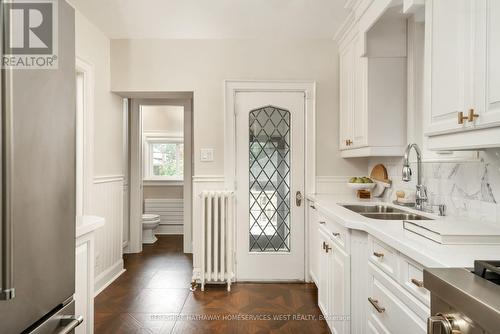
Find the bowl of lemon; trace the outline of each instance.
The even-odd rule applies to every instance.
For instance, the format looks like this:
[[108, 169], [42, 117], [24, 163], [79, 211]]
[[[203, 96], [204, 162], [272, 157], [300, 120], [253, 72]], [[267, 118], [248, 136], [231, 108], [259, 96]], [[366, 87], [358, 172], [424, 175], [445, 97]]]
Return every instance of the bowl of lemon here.
[[348, 186], [351, 188], [355, 190], [369, 190], [375, 187], [376, 184], [373, 181], [373, 180], [368, 177], [352, 177], [349, 179]]

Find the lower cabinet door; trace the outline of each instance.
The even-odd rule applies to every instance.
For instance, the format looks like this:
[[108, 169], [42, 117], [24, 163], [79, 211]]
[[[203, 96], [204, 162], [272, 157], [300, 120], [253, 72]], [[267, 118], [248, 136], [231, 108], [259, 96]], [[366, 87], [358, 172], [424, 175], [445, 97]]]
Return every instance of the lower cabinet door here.
[[331, 257], [330, 272], [331, 272], [330, 287], [330, 307], [332, 316], [330, 319], [330, 327], [335, 334], [350, 334], [350, 256], [347, 254], [335, 244], [333, 244], [333, 253]]
[[318, 245], [320, 244], [318, 227], [319, 225], [319, 218], [313, 202], [309, 202], [308, 213], [309, 239], [309, 257], [310, 275], [313, 281], [318, 285], [319, 269], [319, 258], [321, 249]]
[[401, 333], [410, 334], [426, 334], [426, 322], [423, 317], [428, 313], [425, 306], [411, 296], [404, 290], [378, 269], [369, 263], [369, 279], [367, 307], [368, 307], [367, 315], [368, 321], [367, 328], [369, 333], [390, 333], [397, 334]]
[[330, 258], [331, 250], [326, 250], [331, 247], [331, 242], [327, 234], [321, 229], [319, 229], [318, 232], [319, 241], [318, 246], [319, 252], [319, 266], [318, 289], [318, 305], [324, 316], [328, 319], [330, 315], [330, 301], [329, 297], [330, 293]]

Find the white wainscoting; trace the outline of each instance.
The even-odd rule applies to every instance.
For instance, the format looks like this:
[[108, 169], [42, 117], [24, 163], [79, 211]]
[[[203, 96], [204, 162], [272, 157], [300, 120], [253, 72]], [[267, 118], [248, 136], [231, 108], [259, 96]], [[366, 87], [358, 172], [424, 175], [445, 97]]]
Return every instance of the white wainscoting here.
[[156, 229], [155, 234], [183, 234], [184, 224], [184, 199], [145, 199], [144, 202], [145, 213], [160, 215], [160, 226]]
[[201, 194], [203, 191], [226, 190], [232, 190], [230, 189], [225, 189], [225, 180], [223, 175], [198, 175], [193, 177], [193, 241], [192, 245], [193, 253], [193, 280], [201, 278], [201, 255], [202, 253], [201, 248], [202, 244], [201, 240], [202, 212]]
[[130, 225], [129, 220], [130, 222], [129, 201], [129, 188], [128, 184], [125, 179], [123, 183], [123, 228], [122, 247], [124, 248], [124, 252], [126, 253], [130, 238]]
[[123, 192], [123, 176], [119, 175], [113, 175], [109, 176], [101, 176], [94, 178], [94, 182], [92, 191], [91, 214], [106, 218], [106, 223], [104, 227], [96, 231], [95, 242], [95, 289], [96, 295], [100, 292], [118, 277], [124, 271], [123, 266], [123, 203], [124, 199]]
[[349, 178], [348, 176], [316, 176], [316, 193], [321, 194], [349, 194], [353, 192], [347, 185]]

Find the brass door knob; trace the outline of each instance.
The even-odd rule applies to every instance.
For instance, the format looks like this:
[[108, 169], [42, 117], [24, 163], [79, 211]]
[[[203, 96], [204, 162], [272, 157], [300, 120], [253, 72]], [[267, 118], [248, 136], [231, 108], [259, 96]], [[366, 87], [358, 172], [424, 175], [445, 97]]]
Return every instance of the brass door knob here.
[[475, 113], [473, 108], [472, 107], [469, 111], [468, 117], [468, 121], [470, 122], [474, 122], [475, 119], [479, 117], [479, 115]]

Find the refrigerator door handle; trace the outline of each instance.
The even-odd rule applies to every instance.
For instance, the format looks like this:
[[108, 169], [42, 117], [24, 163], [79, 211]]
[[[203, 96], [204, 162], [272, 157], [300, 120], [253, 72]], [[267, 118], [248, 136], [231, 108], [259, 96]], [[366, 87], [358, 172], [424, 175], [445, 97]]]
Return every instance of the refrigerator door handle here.
[[61, 326], [65, 326], [56, 334], [66, 334], [70, 333], [84, 321], [83, 316], [68, 316], [61, 319]]
[[[13, 236], [9, 194], [10, 194], [10, 173], [12, 169], [10, 165], [11, 161], [10, 157], [12, 151], [10, 138], [12, 117], [10, 104], [11, 104], [10, 92], [8, 88], [12, 79], [11, 76], [11, 70], [5, 69], [0, 69], [0, 150], [0, 188], [1, 192], [0, 205], [0, 300], [9, 300], [15, 298], [15, 290], [13, 286]], [[0, 1], [0, 36], [4, 36], [5, 26], [3, 1]], [[4, 44], [0, 45], [0, 53], [3, 58], [4, 52]], [[3, 37], [1, 41], [6, 41]]]

